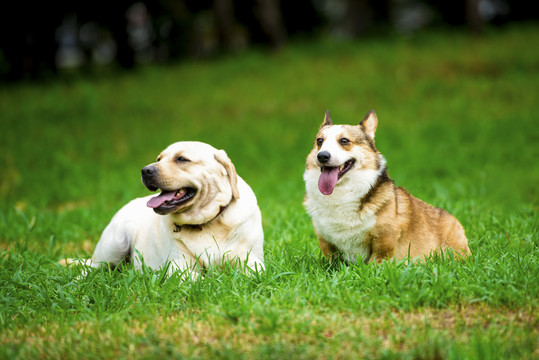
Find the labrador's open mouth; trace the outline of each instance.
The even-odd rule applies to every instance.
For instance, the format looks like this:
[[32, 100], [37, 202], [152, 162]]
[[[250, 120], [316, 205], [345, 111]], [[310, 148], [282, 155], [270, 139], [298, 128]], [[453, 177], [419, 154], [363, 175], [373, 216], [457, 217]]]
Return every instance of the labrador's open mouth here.
[[194, 197], [196, 193], [196, 189], [188, 187], [173, 191], [167, 191], [163, 190], [158, 196], [152, 198], [147, 202], [147, 206], [153, 209], [157, 213], [162, 215], [167, 214], [176, 210], [180, 207], [188, 202]]

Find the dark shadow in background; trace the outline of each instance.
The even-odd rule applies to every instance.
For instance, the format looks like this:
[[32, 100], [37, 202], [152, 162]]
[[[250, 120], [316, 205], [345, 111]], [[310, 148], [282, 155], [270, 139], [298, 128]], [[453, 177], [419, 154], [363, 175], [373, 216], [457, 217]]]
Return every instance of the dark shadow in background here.
[[480, 35], [485, 24], [500, 26], [517, 21], [538, 19], [539, 15], [530, 1], [526, 0], [329, 0], [157, 0], [74, 1], [58, 4], [53, 2], [20, 0], [0, 6], [0, 78], [9, 81], [48, 78], [58, 73], [59, 69], [83, 69], [100, 64], [115, 64], [117, 68], [130, 69], [141, 63], [172, 62], [184, 58], [206, 58], [229, 52], [237, 52], [255, 46], [276, 50], [295, 37], [312, 38], [324, 33], [336, 37], [357, 39], [374, 34], [411, 33], [420, 29], [437, 26], [459, 26]]

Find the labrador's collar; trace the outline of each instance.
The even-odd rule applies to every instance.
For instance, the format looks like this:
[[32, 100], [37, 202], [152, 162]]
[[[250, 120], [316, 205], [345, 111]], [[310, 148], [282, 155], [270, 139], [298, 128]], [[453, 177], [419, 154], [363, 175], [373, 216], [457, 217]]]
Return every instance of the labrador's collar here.
[[201, 231], [203, 226], [204, 226], [215, 220], [218, 217], [227, 209], [233, 200], [231, 200], [227, 205], [223, 206], [221, 206], [219, 211], [217, 215], [215, 217], [208, 221], [204, 223], [200, 224], [189, 224], [179, 225], [175, 223], [173, 223], [173, 227], [172, 232], [176, 233], [180, 232], [183, 228], [191, 230], [196, 230]]

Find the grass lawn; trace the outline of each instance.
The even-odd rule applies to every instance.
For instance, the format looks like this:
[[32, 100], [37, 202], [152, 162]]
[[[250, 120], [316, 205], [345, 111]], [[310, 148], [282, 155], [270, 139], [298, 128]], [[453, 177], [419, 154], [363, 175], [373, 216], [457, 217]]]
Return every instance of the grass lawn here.
[[[539, 177], [539, 26], [527, 25], [492, 31], [479, 39], [459, 33], [422, 34], [411, 38], [370, 39], [359, 42], [296, 43], [278, 53], [251, 52], [207, 62], [188, 62], [169, 67], [146, 67], [135, 72], [66, 77], [51, 83], [27, 83], [0, 87], [0, 358], [126, 358], [315, 359], [399, 358], [422, 359], [539, 359], [538, 297], [539, 293], [538, 233]], [[149, 194], [140, 181], [140, 170], [172, 141], [200, 140], [226, 150], [240, 174], [256, 192], [263, 215], [267, 271], [248, 277], [228, 268], [212, 271], [202, 280], [181, 282], [177, 275], [166, 279], [161, 271], [92, 271], [88, 277], [75, 281], [80, 269], [62, 267], [56, 262], [64, 257], [90, 257], [101, 232], [115, 212], [131, 198]], [[370, 108], [378, 113], [377, 147], [387, 158], [390, 176], [416, 196], [455, 215], [465, 227], [473, 255], [464, 262], [435, 256], [425, 263], [385, 263], [374, 265], [329, 266], [321, 255], [311, 223], [302, 206], [304, 161], [327, 108], [336, 123], [358, 123]]]

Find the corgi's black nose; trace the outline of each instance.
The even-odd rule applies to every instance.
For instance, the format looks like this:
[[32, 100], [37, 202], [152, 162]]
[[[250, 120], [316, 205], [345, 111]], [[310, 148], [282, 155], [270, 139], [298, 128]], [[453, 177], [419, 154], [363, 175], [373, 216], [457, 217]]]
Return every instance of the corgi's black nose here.
[[330, 153], [327, 151], [322, 151], [318, 153], [317, 156], [318, 161], [323, 164], [327, 163], [330, 159], [331, 157]]

